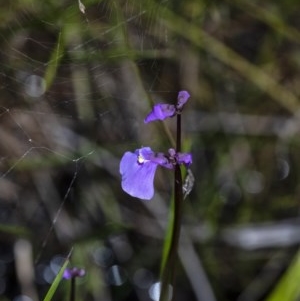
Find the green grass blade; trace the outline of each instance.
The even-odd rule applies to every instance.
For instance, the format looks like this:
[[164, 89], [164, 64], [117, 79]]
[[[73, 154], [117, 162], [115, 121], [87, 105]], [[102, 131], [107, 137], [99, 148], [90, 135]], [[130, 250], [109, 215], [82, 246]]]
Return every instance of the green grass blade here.
[[174, 227], [174, 214], [175, 206], [174, 197], [172, 196], [171, 206], [170, 207], [170, 211], [169, 215], [167, 228], [164, 240], [162, 255], [161, 261], [160, 272], [161, 278], [163, 274], [163, 272], [165, 269], [168, 256], [168, 255], [170, 251], [172, 239], [172, 235]]
[[296, 299], [300, 296], [300, 288], [299, 284], [300, 280], [300, 249], [291, 263], [289, 267], [283, 275], [276, 286], [271, 293], [265, 300], [266, 301], [293, 301], [298, 300], [300, 299]]
[[59, 272], [52, 283], [43, 301], [48, 301], [52, 300], [52, 298], [57, 289], [58, 286], [62, 278], [64, 271], [69, 263], [69, 256], [65, 261]]
[[59, 32], [58, 38], [56, 46], [53, 50], [49, 61], [46, 68], [44, 77], [46, 85], [46, 89], [48, 90], [52, 83], [56, 75], [57, 69], [62, 58], [64, 54], [64, 42], [62, 36], [63, 32]]
[[30, 232], [25, 228], [19, 226], [11, 225], [0, 224], [0, 232], [4, 233], [21, 237], [28, 237], [30, 236]]

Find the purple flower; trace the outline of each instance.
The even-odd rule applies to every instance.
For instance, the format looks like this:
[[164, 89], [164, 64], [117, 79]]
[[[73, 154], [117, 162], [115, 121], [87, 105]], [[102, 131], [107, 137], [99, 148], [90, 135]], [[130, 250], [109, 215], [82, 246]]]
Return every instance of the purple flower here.
[[176, 109], [174, 105], [166, 104], [155, 104], [151, 112], [148, 114], [144, 120], [145, 123], [148, 123], [152, 121], [159, 120], [163, 120], [169, 117], [171, 117], [175, 115], [176, 111]]
[[152, 198], [154, 194], [154, 189], [153, 184], [155, 172], [158, 165], [164, 165], [168, 166], [168, 160], [164, 156], [160, 154], [156, 155], [151, 149], [150, 147], [144, 147], [140, 149], [137, 149], [134, 153], [130, 152], [126, 152], [123, 156], [120, 163], [120, 172], [122, 176], [122, 189], [133, 197], [137, 197], [143, 199], [148, 200]]
[[86, 272], [85, 270], [81, 268], [73, 267], [74, 268], [69, 268], [65, 269], [63, 274], [63, 278], [67, 280], [72, 278], [81, 277], [85, 276]]
[[126, 152], [123, 156], [120, 163], [120, 173], [122, 177], [122, 189], [130, 195], [145, 200], [150, 200], [154, 194], [154, 178], [157, 166], [159, 165], [169, 169], [173, 169], [175, 164], [183, 164], [190, 165], [192, 160], [190, 154], [178, 153], [177, 155], [174, 150], [169, 150], [169, 154], [165, 155], [162, 153], [156, 153], [152, 151], [150, 147], [142, 147], [144, 148], [138, 149], [134, 152]]
[[188, 92], [186, 91], [180, 91], [178, 94], [176, 107], [175, 105], [167, 104], [157, 104], [153, 107], [152, 111], [148, 114], [144, 120], [145, 123], [148, 123], [152, 121], [159, 120], [163, 120], [167, 118], [175, 116], [178, 113], [180, 113], [185, 103], [186, 103], [190, 96]]

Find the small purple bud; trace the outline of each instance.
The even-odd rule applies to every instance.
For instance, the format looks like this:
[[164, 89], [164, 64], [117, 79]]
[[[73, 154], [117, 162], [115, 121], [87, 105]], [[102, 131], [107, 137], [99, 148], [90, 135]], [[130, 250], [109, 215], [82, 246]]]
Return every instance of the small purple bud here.
[[171, 157], [175, 157], [176, 153], [175, 149], [171, 148], [168, 150], [168, 152], [170, 156]]
[[190, 94], [186, 91], [181, 91], [178, 93], [177, 104], [176, 108], [179, 110], [181, 110], [186, 102], [187, 102], [190, 96]]
[[148, 114], [144, 120], [145, 123], [148, 123], [152, 121], [159, 120], [163, 120], [169, 117], [171, 117], [175, 115], [176, 111], [176, 109], [174, 105], [166, 104], [155, 104], [151, 112]]
[[85, 276], [86, 272], [85, 270], [81, 268], [73, 267], [74, 268], [69, 268], [65, 269], [63, 274], [63, 278], [68, 280], [69, 279], [78, 277], [82, 277]]

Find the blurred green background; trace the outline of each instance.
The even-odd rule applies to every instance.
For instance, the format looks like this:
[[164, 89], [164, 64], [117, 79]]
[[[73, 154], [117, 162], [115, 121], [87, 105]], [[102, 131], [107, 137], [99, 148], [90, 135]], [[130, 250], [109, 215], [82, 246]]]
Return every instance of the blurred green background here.
[[[119, 161], [125, 151], [147, 146], [157, 151], [165, 151], [172, 146], [175, 128], [174, 120], [144, 125], [143, 120], [153, 104], [160, 102], [175, 102], [179, 90], [189, 90], [191, 98], [183, 114], [184, 150], [193, 153], [194, 189], [184, 202], [183, 225], [175, 292], [175, 300], [223, 301], [300, 300], [300, 268], [298, 249], [300, 238], [299, 202], [300, 198], [299, 176], [300, 170], [299, 110], [300, 78], [300, 6], [298, 1], [259, 1], [233, 0], [219, 1], [183, 0], [165, 1], [143, 0], [107, 0], [57, 1], [18, 0], [1, 2], [0, 19], [0, 293], [0, 300], [27, 301], [43, 300], [65, 257], [71, 251], [71, 265], [85, 268], [88, 274], [77, 282], [77, 300], [139, 300], [143, 301], [154, 300], [153, 285], [158, 281], [160, 261], [172, 190], [172, 173], [159, 168], [155, 180], [156, 194], [152, 201], [147, 202], [132, 198], [124, 193], [120, 186]], [[52, 300], [68, 300], [69, 281], [62, 281]]]

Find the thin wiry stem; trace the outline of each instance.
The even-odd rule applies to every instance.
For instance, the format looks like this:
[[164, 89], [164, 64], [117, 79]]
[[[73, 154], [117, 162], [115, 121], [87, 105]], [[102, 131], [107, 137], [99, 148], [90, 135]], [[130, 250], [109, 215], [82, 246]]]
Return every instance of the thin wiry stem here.
[[70, 301], [75, 301], [75, 294], [76, 282], [76, 278], [74, 277], [72, 277], [71, 280], [70, 296]]

